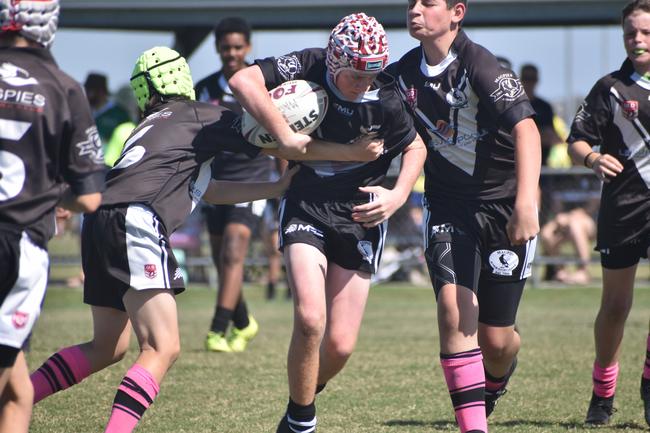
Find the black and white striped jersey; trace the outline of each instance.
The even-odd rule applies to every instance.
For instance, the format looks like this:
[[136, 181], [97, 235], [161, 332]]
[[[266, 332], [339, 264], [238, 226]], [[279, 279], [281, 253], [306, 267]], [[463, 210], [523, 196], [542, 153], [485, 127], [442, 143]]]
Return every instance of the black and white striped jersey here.
[[54, 209], [67, 183], [76, 195], [100, 192], [103, 188], [103, 182], [105, 170], [101, 145], [88, 103], [80, 85], [58, 68], [49, 50], [41, 48], [1, 48], [0, 53], [0, 224], [16, 226], [21, 230], [26, 230], [33, 241], [43, 248], [55, 232]]
[[598, 227], [598, 248], [610, 248], [633, 242], [642, 233], [650, 233], [650, 82], [635, 72], [630, 61], [626, 60], [620, 69], [601, 78], [594, 86], [578, 110], [572, 125], [569, 143], [580, 140], [585, 141], [592, 146], [600, 146], [600, 152], [616, 157], [624, 167], [622, 172], [603, 185]]
[[141, 122], [126, 141], [122, 154], [106, 177], [107, 187], [101, 206], [137, 203], [145, 204], [154, 210], [170, 235], [185, 219], [198, 203], [205, 192], [212, 176], [211, 164], [214, 157], [221, 151], [242, 152], [254, 157], [261, 149], [245, 141], [239, 131], [239, 116], [223, 108], [199, 102], [184, 100], [175, 100], [160, 105]]
[[[266, 181], [270, 179], [273, 165], [272, 158], [261, 153], [253, 158], [241, 153], [222, 152], [215, 156], [213, 163], [213, 177], [218, 180], [241, 181]], [[195, 89], [197, 100], [226, 108], [240, 115], [243, 113], [243, 109], [232, 93], [222, 69], [203, 79], [196, 84]]]
[[368, 162], [308, 161], [300, 163], [304, 166], [294, 177], [286, 195], [304, 200], [313, 200], [346, 199], [368, 195], [358, 193], [358, 187], [382, 184], [392, 159], [400, 154], [416, 137], [414, 126], [394, 85], [394, 79], [385, 73], [380, 74], [369, 91], [356, 101], [349, 101], [343, 98], [328, 76], [325, 60], [326, 50], [319, 48], [311, 48], [274, 58], [261, 59], [254, 62], [261, 68], [267, 89], [271, 89], [286, 81], [302, 79], [320, 84], [327, 91], [329, 98], [329, 106], [325, 117], [319, 127], [312, 135], [325, 140], [340, 143], [349, 143], [369, 132], [375, 132], [384, 139], [385, 153], [376, 160]]
[[516, 184], [514, 158], [514, 142], [510, 134], [511, 130], [520, 121], [535, 114], [518, 78], [509, 70], [501, 68], [495, 57], [485, 48], [473, 42], [461, 30], [453, 43], [447, 57], [439, 64], [434, 66], [428, 65], [422, 47], [415, 48], [406, 54], [395, 64], [389, 66], [388, 72], [395, 75], [401, 95], [406, 102], [414, 117], [417, 130], [427, 145], [428, 155], [425, 170], [426, 177], [425, 194], [432, 198], [457, 198], [484, 201], [514, 197]]

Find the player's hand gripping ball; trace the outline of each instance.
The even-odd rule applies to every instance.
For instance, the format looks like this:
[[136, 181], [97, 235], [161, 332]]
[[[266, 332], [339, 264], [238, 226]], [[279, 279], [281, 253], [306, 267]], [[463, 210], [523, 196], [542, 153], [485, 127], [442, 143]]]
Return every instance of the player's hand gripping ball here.
[[[324, 88], [318, 84], [303, 80], [295, 80], [285, 82], [268, 92], [274, 104], [278, 108], [293, 131], [308, 135], [316, 130], [326, 115], [328, 104], [328, 95]], [[278, 148], [278, 143], [275, 138], [262, 127], [253, 116], [245, 111], [242, 118], [242, 134], [245, 139], [256, 146], [264, 148]]]

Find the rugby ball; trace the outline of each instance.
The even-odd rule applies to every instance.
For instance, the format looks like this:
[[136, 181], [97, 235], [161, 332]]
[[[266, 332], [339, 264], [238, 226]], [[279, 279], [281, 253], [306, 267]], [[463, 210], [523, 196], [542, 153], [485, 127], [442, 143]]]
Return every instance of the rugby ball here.
[[[316, 130], [326, 115], [328, 104], [328, 94], [321, 85], [305, 80], [295, 80], [285, 82], [268, 92], [274, 104], [278, 108], [293, 131], [308, 135]], [[262, 127], [253, 116], [245, 111], [242, 117], [242, 135], [249, 142], [259, 147], [266, 148], [277, 148], [278, 144], [275, 138]]]

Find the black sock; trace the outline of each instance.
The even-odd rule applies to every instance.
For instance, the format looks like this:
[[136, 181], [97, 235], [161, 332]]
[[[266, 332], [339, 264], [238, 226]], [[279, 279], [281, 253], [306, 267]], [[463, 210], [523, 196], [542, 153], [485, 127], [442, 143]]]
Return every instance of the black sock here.
[[287, 407], [287, 420], [292, 430], [299, 432], [302, 431], [310, 431], [316, 422], [316, 408], [314, 402], [305, 406], [297, 404], [290, 398]]
[[247, 305], [242, 296], [236, 306], [236, 307], [232, 316], [233, 323], [235, 327], [239, 329], [243, 329], [247, 327], [250, 323], [248, 315]]
[[233, 316], [233, 310], [228, 309], [218, 306], [217, 307], [215, 314], [212, 320], [211, 329], [212, 332], [225, 334], [229, 324]]
[[269, 282], [267, 283], [266, 292], [266, 298], [269, 299], [274, 299], [276, 294], [276, 290], [275, 283], [271, 282]]

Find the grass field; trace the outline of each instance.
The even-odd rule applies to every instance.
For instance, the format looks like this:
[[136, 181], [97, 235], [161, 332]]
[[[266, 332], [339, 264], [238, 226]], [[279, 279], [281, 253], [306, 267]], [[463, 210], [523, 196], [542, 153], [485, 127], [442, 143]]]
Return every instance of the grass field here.
[[[381, 285], [372, 289], [357, 351], [342, 374], [333, 381], [318, 399], [319, 432], [334, 433], [407, 433], [457, 431], [438, 359], [438, 347], [433, 293], [428, 289]], [[285, 361], [291, 326], [291, 305], [283, 301], [265, 302], [259, 287], [246, 287], [251, 309], [262, 326], [260, 333], [243, 354], [214, 354], [203, 352], [203, 340], [212, 312], [215, 292], [196, 286], [178, 297], [183, 353], [162, 385], [160, 394], [141, 422], [137, 432], [174, 432], [273, 433], [287, 401]], [[591, 367], [593, 360], [592, 325], [599, 299], [598, 289], [527, 290], [520, 310], [518, 322], [524, 340], [518, 369], [505, 396], [490, 419], [491, 431], [516, 433], [581, 431], [591, 390]], [[103, 432], [117, 384], [137, 354], [134, 337], [131, 350], [125, 361], [89, 378], [76, 387], [46, 399], [35, 407], [31, 432], [36, 433]], [[598, 432], [646, 431], [638, 390], [650, 313], [650, 289], [639, 289], [636, 293], [635, 306], [629, 319], [622, 357], [614, 424]], [[89, 309], [81, 303], [81, 291], [54, 287], [48, 292], [43, 313], [34, 333], [29, 361], [34, 369], [54, 351], [63, 346], [79, 342], [91, 336]]]

